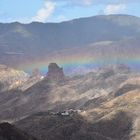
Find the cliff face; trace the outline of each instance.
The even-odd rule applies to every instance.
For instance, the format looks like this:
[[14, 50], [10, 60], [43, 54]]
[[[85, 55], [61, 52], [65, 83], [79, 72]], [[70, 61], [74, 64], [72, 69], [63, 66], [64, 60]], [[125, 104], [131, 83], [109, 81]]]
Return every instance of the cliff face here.
[[59, 82], [64, 81], [65, 77], [64, 75], [63, 68], [61, 68], [55, 63], [50, 63], [48, 67], [48, 71], [47, 78], [50, 82]]

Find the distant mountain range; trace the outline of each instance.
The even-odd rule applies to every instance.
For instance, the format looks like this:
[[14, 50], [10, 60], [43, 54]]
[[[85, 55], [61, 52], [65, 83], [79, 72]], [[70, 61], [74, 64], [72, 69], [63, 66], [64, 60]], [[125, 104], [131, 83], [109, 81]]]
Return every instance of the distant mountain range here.
[[[105, 63], [109, 61], [107, 60], [112, 60], [112, 63], [129, 63], [130, 65], [138, 63], [140, 50], [139, 43], [140, 45], [140, 18], [138, 17], [126, 15], [109, 15], [107, 16], [104, 15], [100, 16], [95, 16], [86, 18], [82, 18], [60, 23], [39, 23], [35, 22], [28, 24], [22, 24], [17, 22], [13, 23], [6, 23], [0, 24], [0, 63], [10, 66], [27, 70], [33, 67], [43, 67], [52, 61], [56, 62], [57, 61], [62, 64], [67, 63], [72, 63], [74, 60], [78, 63], [84, 62], [93, 63]], [[130, 64], [129, 60], [130, 56], [132, 60]], [[75, 58], [72, 62], [71, 58]]]

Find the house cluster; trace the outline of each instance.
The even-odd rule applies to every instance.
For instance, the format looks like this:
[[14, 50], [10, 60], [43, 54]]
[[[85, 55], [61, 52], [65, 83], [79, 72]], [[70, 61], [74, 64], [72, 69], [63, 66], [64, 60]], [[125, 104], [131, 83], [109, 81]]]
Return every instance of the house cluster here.
[[70, 110], [60, 111], [54, 113], [53, 111], [51, 114], [61, 116], [69, 116], [75, 114], [83, 112], [81, 111], [83, 110], [79, 110], [69, 109]]

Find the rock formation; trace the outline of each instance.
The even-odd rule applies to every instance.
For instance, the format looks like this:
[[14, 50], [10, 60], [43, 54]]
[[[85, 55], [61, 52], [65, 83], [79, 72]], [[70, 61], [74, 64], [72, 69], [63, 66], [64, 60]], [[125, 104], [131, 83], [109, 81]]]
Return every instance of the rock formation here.
[[24, 91], [28, 89], [37, 83], [44, 79], [44, 76], [43, 76], [38, 68], [36, 68], [32, 70], [32, 73], [27, 81], [23, 84], [22, 85], [21, 90]]
[[65, 77], [63, 72], [63, 68], [61, 68], [55, 63], [50, 63], [48, 67], [47, 79], [52, 82], [57, 82], [64, 81]]
[[8, 90], [15, 88], [20, 88], [18, 87], [22, 86], [22, 84], [28, 80], [29, 76], [28, 74], [23, 71], [18, 70], [8, 67], [4, 65], [0, 65], [0, 92]]

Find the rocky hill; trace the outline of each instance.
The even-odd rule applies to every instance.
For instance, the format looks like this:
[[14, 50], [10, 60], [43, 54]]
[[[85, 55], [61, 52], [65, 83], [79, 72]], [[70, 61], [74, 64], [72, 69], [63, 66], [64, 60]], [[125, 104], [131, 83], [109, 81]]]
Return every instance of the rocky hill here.
[[[15, 123], [15, 125], [21, 129], [26, 131], [35, 136], [39, 139], [42, 140], [78, 140], [76, 139], [85, 140], [119, 140], [119, 136], [120, 138], [121, 136], [126, 134], [123, 134], [129, 132], [129, 130], [132, 127], [128, 128], [129, 123], [131, 124], [131, 120], [129, 120], [129, 117], [125, 116], [125, 113], [123, 117], [126, 117], [123, 119], [128, 119], [130, 122], [123, 122], [125, 123], [121, 124], [122, 128], [118, 131], [116, 133], [114, 132], [117, 127], [118, 126], [114, 126], [114, 127], [111, 131], [113, 132], [110, 132], [112, 122], [113, 123], [115, 124], [118, 123], [117, 117], [110, 121], [110, 124], [106, 125], [105, 122], [101, 124], [97, 123], [96, 124], [88, 122], [81, 116], [80, 115], [75, 113], [68, 116], [64, 116], [55, 114], [43, 113], [44, 112], [36, 114], [35, 114], [27, 118]], [[104, 127], [105, 130], [106, 128], [106, 134], [101, 133], [100, 131], [101, 131], [99, 127]], [[128, 130], [126, 131], [125, 132], [126, 127]], [[114, 137], [113, 134], [113, 133], [115, 133]], [[93, 126], [96, 125], [96, 127]]]
[[22, 71], [16, 70], [8, 67], [4, 65], [0, 65], [0, 92], [16, 88], [20, 88], [18, 87], [22, 86], [22, 84], [28, 80], [29, 76], [28, 74]]
[[[89, 109], [93, 107], [97, 106], [105, 100], [108, 99], [112, 98], [113, 94], [109, 94], [119, 89], [120, 85], [132, 77], [136, 77], [140, 75], [138, 73], [138, 75], [133, 73], [129, 68], [123, 65], [117, 65], [119, 66], [115, 66], [105, 67], [95, 72], [92, 72], [88, 74], [78, 77], [66, 78], [65, 82], [64, 80], [57, 82], [50, 82], [50, 78], [55, 81], [54, 77], [50, 77], [50, 76], [43, 79], [27, 89], [23, 91], [19, 90], [12, 90], [7, 93], [5, 92], [1, 93], [1, 102], [0, 111], [1, 109], [0, 118], [3, 119], [11, 119], [12, 116], [16, 116], [18, 118], [29, 115], [36, 112], [41, 111], [53, 110], [57, 111], [74, 108], [75, 109]], [[56, 77], [63, 73], [62, 72], [62, 71], [56, 75], [56, 71], [54, 70], [53, 69], [51, 73], [55, 72]], [[27, 83], [28, 86], [28, 81], [26, 81], [24, 87]], [[97, 98], [99, 101], [96, 102]], [[92, 107], [92, 103], [93, 101], [93, 105]]]
[[[88, 87], [87, 90], [80, 90], [74, 93], [74, 86], [73, 89], [73, 95], [70, 89], [73, 85], [62, 85], [52, 92], [50, 92], [50, 96], [52, 96], [51, 101], [57, 96], [55, 100], [54, 105], [50, 103], [48, 107], [52, 105], [51, 109], [55, 109], [47, 112], [40, 112], [20, 120], [15, 123], [17, 127], [28, 132], [42, 140], [45, 138], [51, 140], [61, 139], [76, 140], [76, 139], [89, 140], [93, 139], [96, 140], [139, 140], [140, 137], [139, 132], [140, 128], [139, 124], [140, 118], [139, 111], [140, 97], [139, 99], [140, 87], [139, 81], [140, 79], [140, 75], [130, 72], [130, 69], [124, 66], [112, 66], [101, 69], [95, 74], [94, 72], [93, 77], [97, 79], [91, 82], [92, 86]], [[85, 85], [89, 85], [85, 83], [92, 77], [92, 73], [91, 73], [83, 77], [77, 78], [75, 84], [73, 80], [69, 81], [74, 84], [77, 90], [81, 82], [82, 86]], [[72, 111], [72, 113], [67, 114], [59, 113], [65, 110], [71, 111], [70, 107], [71, 108], [76, 109]], [[63, 92], [59, 89], [64, 89], [65, 92]], [[99, 87], [100, 84], [106, 86]], [[95, 87], [94, 85], [95, 81], [97, 82]], [[115, 80], [118, 82], [111, 83]], [[117, 73], [114, 73], [116, 69]], [[78, 83], [77, 88], [76, 83]], [[56, 95], [54, 93], [57, 91]], [[74, 94], [78, 94], [77, 96]], [[46, 93], [49, 94], [49, 92]], [[87, 99], [81, 99], [86, 98]]]
[[[96, 71], [83, 75], [71, 77], [67, 77], [63, 74], [62, 79], [65, 77], [65, 80], [61, 80], [55, 81], [57, 76], [58, 78], [64, 72], [58, 65], [53, 63], [51, 68], [49, 68], [49, 72], [51, 75], [55, 74], [55, 77], [48, 75], [44, 78], [27, 89], [22, 91], [17, 89], [15, 90], [11, 90], [8, 92], [2, 92], [0, 95], [0, 118], [1, 122], [6, 121], [12, 122], [18, 127], [24, 131], [29, 133], [41, 140], [49, 139], [50, 140], [74, 140], [78, 139], [85, 140], [89, 140], [93, 139], [98, 140], [139, 140], [140, 137], [139, 132], [140, 129], [139, 124], [140, 119], [139, 116], [139, 107], [140, 99], [139, 95], [140, 91], [140, 74], [132, 71], [130, 68], [125, 65], [112, 65], [100, 68]], [[52, 82], [53, 79], [55, 82]]]

